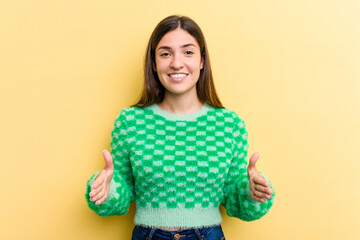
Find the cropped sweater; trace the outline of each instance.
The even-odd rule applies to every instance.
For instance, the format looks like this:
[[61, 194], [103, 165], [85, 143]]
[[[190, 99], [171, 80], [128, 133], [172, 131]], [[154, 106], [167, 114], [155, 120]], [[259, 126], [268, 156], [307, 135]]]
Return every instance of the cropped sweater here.
[[[243, 120], [233, 111], [223, 108], [215, 108], [205, 104], [197, 112], [189, 114], [171, 114], [161, 109], [156, 103], [146, 108], [132, 107], [124, 108], [115, 120], [111, 135], [111, 154], [113, 158], [114, 172], [108, 197], [102, 204], [98, 205], [90, 201], [89, 195], [92, 184], [99, 172], [95, 173], [87, 182], [85, 197], [90, 208], [97, 214], [101, 216], [122, 215], [126, 214], [132, 201], [136, 202], [135, 224], [152, 227], [201, 227], [218, 225], [223, 221], [218, 206], [223, 205], [226, 209], [227, 215], [247, 221], [259, 219], [267, 213], [273, 204], [275, 193], [264, 204], [251, 199], [249, 180], [247, 173], [247, 156], [248, 144], [247, 131]], [[269, 181], [262, 172], [264, 178]]]

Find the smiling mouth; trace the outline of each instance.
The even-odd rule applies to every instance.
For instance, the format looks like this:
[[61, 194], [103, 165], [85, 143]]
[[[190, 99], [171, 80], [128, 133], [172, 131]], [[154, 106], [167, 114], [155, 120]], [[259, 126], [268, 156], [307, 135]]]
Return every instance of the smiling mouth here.
[[188, 74], [180, 73], [176, 73], [178, 74], [168, 74], [169, 77], [174, 80], [177, 81], [184, 79]]

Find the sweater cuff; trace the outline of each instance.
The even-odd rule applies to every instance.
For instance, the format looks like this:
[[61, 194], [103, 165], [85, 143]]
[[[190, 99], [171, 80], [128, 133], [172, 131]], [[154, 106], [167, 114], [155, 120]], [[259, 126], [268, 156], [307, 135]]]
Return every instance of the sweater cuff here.
[[110, 188], [108, 196], [104, 202], [98, 205], [94, 202], [90, 201], [91, 186], [99, 173], [99, 172], [95, 173], [88, 181], [86, 190], [85, 195], [89, 208], [94, 211], [97, 215], [102, 216], [121, 215], [125, 215], [129, 208], [132, 198], [132, 191], [130, 187], [118, 172], [114, 171], [113, 177], [110, 183]]
[[120, 197], [117, 195], [119, 195], [116, 191], [117, 184], [115, 182], [113, 177], [110, 184], [110, 188], [109, 193], [107, 197], [104, 201], [104, 202], [98, 205], [90, 200], [90, 193], [92, 189], [92, 185], [96, 178], [100, 172], [101, 171], [99, 171], [94, 174], [93, 174], [89, 180], [88, 179], [87, 186], [85, 192], [85, 197], [88, 205], [90, 209], [100, 216], [105, 216], [107, 215], [112, 204], [111, 205], [111, 200], [117, 197]]

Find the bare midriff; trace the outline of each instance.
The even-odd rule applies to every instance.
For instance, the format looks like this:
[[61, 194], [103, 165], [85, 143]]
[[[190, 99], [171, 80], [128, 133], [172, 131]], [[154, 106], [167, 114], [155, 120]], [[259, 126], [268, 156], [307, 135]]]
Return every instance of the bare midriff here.
[[160, 229], [168, 231], [178, 231], [183, 230], [188, 228], [183, 228], [179, 227], [181, 228], [158, 228]]

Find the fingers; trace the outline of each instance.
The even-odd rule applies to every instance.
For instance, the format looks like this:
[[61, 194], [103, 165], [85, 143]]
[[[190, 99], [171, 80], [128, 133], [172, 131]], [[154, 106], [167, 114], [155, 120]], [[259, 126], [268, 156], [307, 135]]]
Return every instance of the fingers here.
[[263, 203], [264, 203], [267, 201], [263, 198], [259, 198], [261, 197], [256, 196], [255, 192], [252, 191], [251, 193], [251, 197], [256, 201]]
[[101, 186], [97, 189], [93, 189], [90, 193], [90, 200], [94, 202], [98, 200], [102, 197], [104, 193], [104, 189], [106, 189], [102, 186]]
[[102, 171], [101, 171], [95, 180], [92, 185], [92, 189], [90, 193], [89, 192], [90, 198], [90, 200], [94, 202], [98, 200], [104, 195], [103, 192], [105, 188], [107, 176], [104, 170]]
[[265, 187], [261, 185], [257, 184], [250, 184], [251, 192], [254, 193], [255, 196], [261, 198], [265, 198], [270, 199], [273, 192], [273, 191], [270, 187]]
[[265, 187], [269, 187], [271, 185], [259, 174], [257, 174], [257, 175], [252, 178], [252, 179], [254, 183]]
[[102, 184], [95, 189], [92, 189], [89, 195], [90, 195], [90, 201], [94, 202], [98, 205], [105, 201], [106, 197], [107, 198], [109, 191], [109, 186], [105, 183], [107, 182], [103, 182], [103, 184]]
[[103, 194], [105, 195], [97, 201], [96, 202], [95, 204], [99, 205], [103, 203], [106, 199], [107, 198], [107, 194]]
[[105, 180], [105, 176], [103, 175], [106, 175], [102, 172], [100, 172], [100, 173], [93, 183], [92, 185], [92, 189], [96, 189], [103, 184]]
[[256, 174], [256, 175], [250, 178], [250, 182], [251, 194], [252, 198], [257, 201], [262, 203], [266, 202], [266, 199], [270, 199], [273, 192], [273, 191], [270, 187], [270, 183], [265, 180], [260, 174]]
[[262, 203], [266, 202], [266, 199], [270, 199], [271, 198], [271, 194], [267, 194], [259, 191], [254, 190], [256, 191], [251, 191], [251, 197], [255, 200]]
[[104, 187], [99, 193], [90, 199], [91, 201], [96, 203], [98, 205], [104, 202], [108, 195], [108, 191], [104, 190], [106, 189]]
[[104, 184], [99, 185], [97, 188], [92, 188], [91, 192], [90, 193], [90, 197], [94, 197], [96, 195], [101, 191], [104, 189]]
[[269, 193], [273, 191], [270, 189], [266, 189], [266, 191], [265, 192], [254, 189], [252, 192], [253, 192], [256, 197], [260, 198], [264, 198], [269, 199], [271, 198], [271, 194], [272, 193]]
[[254, 190], [255, 191], [260, 192], [258, 193], [263, 193], [267, 195], [269, 195], [273, 193], [273, 190], [269, 187], [264, 187], [260, 185], [255, 185]]

